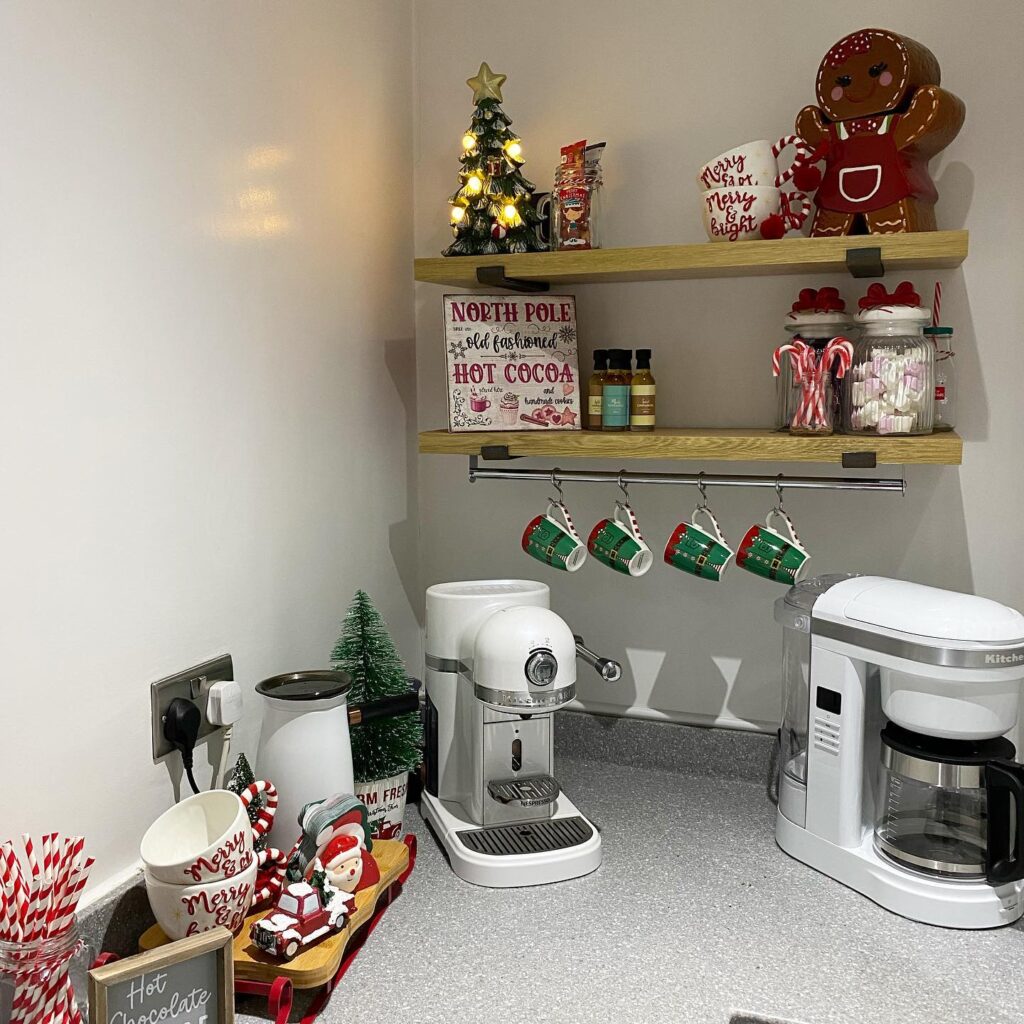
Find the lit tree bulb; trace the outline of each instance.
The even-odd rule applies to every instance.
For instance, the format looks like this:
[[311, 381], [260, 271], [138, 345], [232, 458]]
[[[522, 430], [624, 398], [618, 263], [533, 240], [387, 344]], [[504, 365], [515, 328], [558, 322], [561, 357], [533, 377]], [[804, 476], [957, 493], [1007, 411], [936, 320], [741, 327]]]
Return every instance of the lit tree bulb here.
[[475, 148], [477, 140], [475, 136], [471, 133], [466, 133], [462, 139], [462, 146], [465, 151], [469, 151]]
[[451, 209], [451, 220], [453, 224], [457, 224], [461, 222], [465, 215], [465, 208], [461, 206], [453, 206]]
[[475, 174], [470, 176], [466, 183], [468, 190], [472, 193], [480, 193], [483, 187], [483, 180], [477, 175]]
[[522, 151], [522, 147], [518, 139], [507, 142], [504, 148], [507, 155], [513, 160], [517, 160], [521, 157]]
[[502, 213], [504, 218], [507, 222], [511, 222], [517, 218], [518, 214], [517, 207], [513, 204], [509, 203], [504, 206]]

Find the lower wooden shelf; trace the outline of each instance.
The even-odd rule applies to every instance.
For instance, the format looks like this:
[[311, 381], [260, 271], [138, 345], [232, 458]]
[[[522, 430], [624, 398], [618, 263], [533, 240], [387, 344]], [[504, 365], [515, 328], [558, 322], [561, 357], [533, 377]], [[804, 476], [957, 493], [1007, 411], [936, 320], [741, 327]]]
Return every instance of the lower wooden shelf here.
[[482, 432], [455, 433], [444, 430], [426, 431], [419, 434], [419, 449], [421, 453], [479, 455], [488, 447], [507, 448], [507, 456], [625, 459], [844, 463], [844, 458], [861, 453], [863, 464], [870, 467], [873, 452], [875, 465], [910, 464], [961, 465], [963, 440], [953, 431], [915, 437], [887, 437], [836, 434], [824, 437], [803, 437], [765, 429], [659, 428], [652, 432], [544, 431]]

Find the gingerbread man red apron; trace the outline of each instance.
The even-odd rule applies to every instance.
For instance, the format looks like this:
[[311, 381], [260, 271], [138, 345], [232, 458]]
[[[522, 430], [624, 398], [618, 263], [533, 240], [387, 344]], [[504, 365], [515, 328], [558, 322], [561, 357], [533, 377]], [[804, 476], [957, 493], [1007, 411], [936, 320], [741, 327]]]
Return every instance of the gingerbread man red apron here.
[[889, 114], [875, 117], [839, 122], [828, 125], [829, 143], [825, 173], [816, 198], [820, 208], [846, 213], [860, 214], [889, 207], [912, 195], [932, 203], [937, 197], [936, 190], [922, 162], [897, 148], [891, 132], [899, 120], [899, 115]]

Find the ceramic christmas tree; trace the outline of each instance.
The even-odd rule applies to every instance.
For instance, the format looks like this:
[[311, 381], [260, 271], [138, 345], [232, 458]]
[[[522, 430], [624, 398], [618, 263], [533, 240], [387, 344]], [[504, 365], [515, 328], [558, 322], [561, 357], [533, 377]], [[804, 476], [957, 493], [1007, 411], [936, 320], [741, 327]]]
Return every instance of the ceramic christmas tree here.
[[527, 252], [544, 249], [535, 232], [539, 219], [530, 202], [535, 186], [522, 175], [522, 147], [519, 139], [510, 129], [511, 121], [501, 108], [501, 87], [507, 76], [493, 73], [486, 63], [482, 63], [476, 76], [467, 80], [476, 107], [470, 127], [462, 139], [460, 186], [449, 199], [451, 223], [455, 239], [442, 255], [450, 256]]
[[[358, 704], [385, 697], [409, 693], [409, 683], [404, 665], [396, 650], [382, 618], [364, 591], [358, 589], [343, 624], [342, 633], [332, 652], [332, 664], [352, 677], [349, 704]], [[357, 783], [375, 781], [406, 773], [420, 764], [422, 752], [422, 728], [419, 713], [413, 712], [362, 724], [352, 729], [351, 736], [354, 776]]]

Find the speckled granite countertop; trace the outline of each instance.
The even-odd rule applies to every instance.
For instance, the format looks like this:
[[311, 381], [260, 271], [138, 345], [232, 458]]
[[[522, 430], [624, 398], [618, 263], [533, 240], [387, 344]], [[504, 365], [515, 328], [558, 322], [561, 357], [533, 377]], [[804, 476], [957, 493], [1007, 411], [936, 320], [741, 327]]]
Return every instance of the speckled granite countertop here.
[[[389, 909], [320, 1017], [324, 1024], [488, 1024], [505, 1020], [549, 1024], [613, 1021], [646, 1024], [726, 1024], [735, 1011], [816, 1024], [1017, 1024], [1024, 1020], [1024, 926], [984, 932], [959, 932], [928, 927], [899, 918], [781, 853], [773, 839], [774, 808], [766, 801], [763, 782], [748, 778], [720, 778], [573, 758], [558, 761], [559, 782], [603, 832], [604, 864], [595, 874], [569, 882], [527, 889], [487, 890], [456, 879], [414, 807], [407, 812], [407, 824], [420, 838], [418, 863], [401, 897]], [[239, 1021], [265, 1021], [259, 1001], [239, 999]]]

